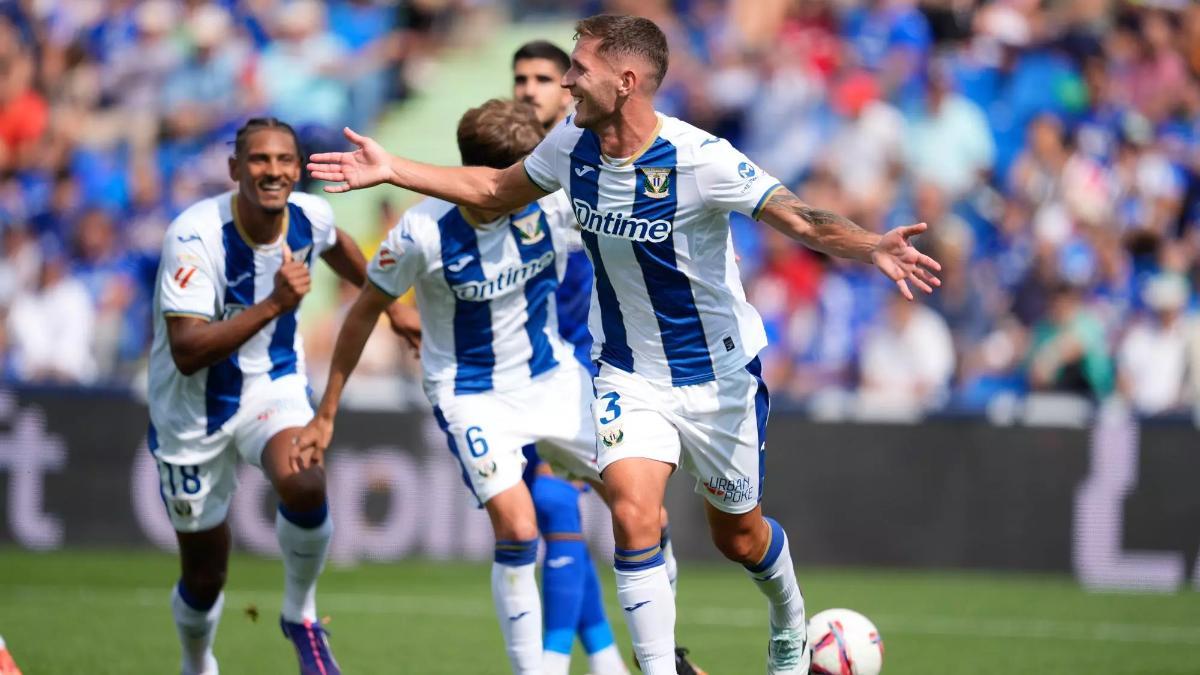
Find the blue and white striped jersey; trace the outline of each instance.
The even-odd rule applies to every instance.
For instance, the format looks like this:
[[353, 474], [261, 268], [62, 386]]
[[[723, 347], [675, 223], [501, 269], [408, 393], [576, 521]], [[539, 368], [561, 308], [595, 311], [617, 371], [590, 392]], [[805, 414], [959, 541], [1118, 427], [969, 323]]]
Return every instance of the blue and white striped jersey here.
[[290, 311], [273, 320], [229, 357], [188, 377], [180, 373], [172, 359], [165, 318], [171, 316], [195, 316], [214, 321], [226, 319], [271, 295], [275, 274], [282, 263], [285, 240], [295, 260], [311, 263], [337, 241], [332, 209], [322, 197], [296, 192], [289, 197], [283, 236], [271, 245], [256, 245], [245, 235], [234, 214], [234, 191], [198, 202], [178, 216], [166, 231], [154, 300], [154, 337], [149, 366], [149, 397], [151, 422], [156, 433], [182, 445], [217, 432], [237, 412], [243, 393], [265, 381], [304, 371], [302, 340], [297, 330], [297, 310]]
[[596, 274], [589, 325], [595, 342], [592, 355], [614, 367], [678, 386], [706, 382], [743, 368], [766, 344], [765, 329], [757, 312], [746, 300], [735, 259], [727, 214], [734, 210], [755, 217], [780, 184], [728, 143], [675, 118], [659, 115], [659, 127], [643, 149], [627, 160], [603, 157], [596, 133], [574, 126], [571, 117], [554, 129], [523, 164], [531, 180], [545, 191], [566, 190]]
[[386, 294], [397, 297], [414, 286], [422, 324], [421, 358], [427, 395], [435, 405], [447, 393], [458, 395], [519, 388], [573, 356], [571, 347], [559, 334], [555, 292], [564, 271], [574, 224], [564, 195], [550, 195], [513, 214], [488, 223], [472, 224], [463, 208], [431, 197], [410, 208], [388, 235], [368, 266], [368, 279]]

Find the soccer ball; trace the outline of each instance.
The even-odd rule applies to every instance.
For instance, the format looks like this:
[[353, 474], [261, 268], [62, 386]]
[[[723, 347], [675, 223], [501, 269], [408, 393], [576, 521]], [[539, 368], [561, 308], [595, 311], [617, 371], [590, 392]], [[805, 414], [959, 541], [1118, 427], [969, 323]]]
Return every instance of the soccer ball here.
[[808, 638], [812, 648], [811, 674], [816, 675], [878, 675], [881, 671], [884, 647], [878, 631], [871, 621], [861, 614], [850, 609], [829, 609], [812, 616], [808, 628]]

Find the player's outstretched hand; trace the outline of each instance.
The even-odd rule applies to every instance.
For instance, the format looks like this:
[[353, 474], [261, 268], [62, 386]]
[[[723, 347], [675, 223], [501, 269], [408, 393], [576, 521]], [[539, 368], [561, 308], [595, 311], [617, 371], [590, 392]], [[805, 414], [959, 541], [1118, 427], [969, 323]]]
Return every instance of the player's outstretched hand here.
[[928, 228], [925, 222], [893, 229], [884, 234], [871, 253], [872, 262], [888, 277], [895, 281], [900, 291], [907, 299], [912, 300], [913, 296], [907, 282], [911, 282], [918, 288], [926, 293], [933, 293], [933, 288], [941, 285], [941, 280], [933, 273], [941, 271], [940, 263], [930, 257], [921, 253], [909, 243], [909, 239], [923, 232]]
[[415, 350], [420, 350], [422, 332], [419, 312], [414, 306], [394, 301], [387, 309], [387, 314], [392, 330], [403, 339], [410, 346]]
[[271, 295], [284, 311], [290, 310], [296, 307], [302, 298], [311, 289], [311, 280], [307, 265], [300, 261], [293, 260], [291, 249], [284, 243], [283, 250], [283, 262], [274, 277], [274, 287]]
[[331, 441], [333, 430], [333, 423], [317, 415], [301, 431], [295, 440], [296, 450], [296, 460], [300, 469], [323, 464], [323, 456]]
[[326, 192], [339, 193], [370, 187], [386, 182], [391, 175], [391, 155], [378, 143], [370, 137], [360, 135], [347, 127], [342, 130], [346, 138], [359, 148], [352, 152], [335, 152], [317, 153], [310, 156], [307, 168], [313, 178], [334, 183], [323, 188]]

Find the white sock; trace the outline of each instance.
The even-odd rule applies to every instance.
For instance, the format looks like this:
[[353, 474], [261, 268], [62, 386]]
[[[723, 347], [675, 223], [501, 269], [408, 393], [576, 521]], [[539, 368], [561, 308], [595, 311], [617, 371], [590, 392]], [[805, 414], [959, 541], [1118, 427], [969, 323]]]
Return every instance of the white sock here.
[[[624, 551], [618, 548], [616, 558], [616, 582], [618, 599], [628, 626], [638, 664], [645, 675], [676, 675], [674, 648], [675, 604], [666, 568], [657, 550], [650, 558], [642, 560], [649, 550]], [[645, 567], [648, 562], [654, 566]]]
[[616, 645], [612, 644], [588, 656], [589, 664], [589, 669], [593, 675], [629, 675], [628, 669]]
[[677, 587], [678, 567], [676, 559], [673, 553], [673, 545], [669, 536], [669, 528], [663, 528], [660, 543], [667, 573], [672, 592], [673, 594], [677, 595]]
[[212, 649], [223, 606], [224, 594], [220, 593], [212, 607], [206, 611], [195, 610], [181, 598], [177, 584], [171, 591], [171, 607], [182, 650], [181, 675], [217, 675], [219, 671]]
[[535, 575], [536, 562], [514, 565], [493, 563], [491, 582], [494, 604], [513, 672], [518, 675], [540, 675], [542, 668], [543, 645], [542, 640], [542, 615], [540, 597]]
[[788, 628], [805, 632], [806, 628], [804, 599], [798, 584], [790, 555], [787, 536], [774, 519], [766, 518], [772, 532], [772, 542], [769, 546], [765, 559], [757, 566], [747, 566], [748, 571], [763, 595], [768, 599], [771, 624], [777, 628]]
[[543, 653], [542, 672], [543, 675], [568, 675], [571, 658], [571, 654], [565, 654], [558, 652], [548, 650]]
[[277, 511], [276, 516], [276, 531], [285, 570], [285, 584], [281, 615], [287, 621], [297, 623], [306, 621], [317, 622], [315, 597], [317, 580], [323, 568], [333, 529], [332, 519], [328, 515], [327, 508], [323, 506], [324, 518], [319, 525], [309, 528], [299, 526]]

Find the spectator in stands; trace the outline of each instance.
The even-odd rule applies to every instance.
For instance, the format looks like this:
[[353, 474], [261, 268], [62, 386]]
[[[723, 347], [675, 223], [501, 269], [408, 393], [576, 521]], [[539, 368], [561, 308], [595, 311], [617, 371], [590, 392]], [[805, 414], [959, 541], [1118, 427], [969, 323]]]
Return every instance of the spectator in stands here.
[[389, 93], [391, 69], [398, 63], [403, 50], [403, 42], [389, 20], [389, 3], [378, 0], [335, 0], [329, 6], [329, 23], [333, 32], [346, 46], [350, 57], [344, 67], [351, 71], [348, 81], [350, 105], [346, 124], [356, 129], [365, 128], [374, 123], [374, 118], [382, 109]]
[[835, 85], [831, 93], [831, 103], [842, 118], [829, 143], [829, 147], [838, 148], [838, 152], [826, 156], [826, 162], [851, 200], [860, 203], [866, 202], [889, 203], [894, 200], [904, 152], [905, 119], [897, 108], [881, 98], [881, 93], [877, 78], [863, 70], [850, 74]]
[[288, 121], [296, 128], [305, 147], [339, 147], [342, 143], [340, 131], [346, 118], [349, 104], [349, 90], [345, 80], [348, 50], [344, 40], [326, 29], [326, 10], [323, 4], [314, 0], [298, 0], [279, 8], [275, 16], [274, 35], [276, 39], [264, 51], [258, 64], [257, 83], [265, 93], [267, 107], [271, 115]]
[[99, 207], [86, 210], [79, 220], [74, 240], [75, 254], [71, 267], [71, 275], [86, 288], [91, 304], [95, 311], [93, 347], [98, 375], [105, 378], [112, 375], [116, 366], [123, 336], [137, 334], [126, 326], [127, 316], [134, 297], [133, 281], [130, 276], [125, 254], [119, 244], [116, 228], [109, 213]]
[[1061, 281], [1053, 288], [1047, 317], [1034, 326], [1031, 336], [1031, 347], [1027, 356], [1030, 386], [1033, 390], [1071, 393], [1100, 401], [1113, 391], [1113, 369], [1103, 325], [1082, 303], [1082, 289], [1066, 281]]
[[[33, 162], [37, 153], [37, 142], [41, 137], [48, 123], [48, 108], [45, 99], [33, 88], [34, 74], [34, 61], [31, 54], [22, 50], [15, 50], [7, 56], [0, 57], [0, 173], [26, 167]], [[13, 35], [12, 31], [0, 30], [0, 40], [6, 39], [5, 34]]]
[[877, 408], [889, 411], [924, 410], [938, 407], [946, 402], [955, 368], [956, 358], [952, 337], [944, 319], [929, 307], [919, 302], [910, 302], [901, 297], [888, 302], [887, 309], [867, 332], [863, 344], [860, 362], [860, 405], [866, 413]]
[[1158, 274], [1145, 284], [1142, 297], [1148, 313], [1131, 326], [1122, 340], [1118, 354], [1118, 386], [1120, 392], [1140, 414], [1153, 415], [1180, 410], [1193, 403], [1187, 382], [1196, 377], [1198, 349], [1200, 345], [1200, 330], [1195, 321], [1185, 318], [1182, 313], [1188, 300], [1189, 290], [1186, 280], [1177, 274]]
[[248, 47], [232, 33], [232, 19], [226, 10], [216, 5], [203, 5], [189, 17], [186, 28], [192, 43], [191, 51], [171, 74], [162, 93], [161, 105], [164, 116], [164, 130], [171, 138], [184, 139], [207, 136], [235, 123], [246, 110], [253, 108], [252, 89], [246, 87], [251, 57]]
[[94, 338], [95, 312], [85, 286], [68, 274], [68, 262], [65, 254], [56, 244], [44, 243], [38, 280], [33, 288], [18, 292], [12, 303], [7, 319], [7, 333], [11, 357], [11, 368], [19, 380], [27, 382], [73, 384], [87, 384], [96, 381], [97, 369], [92, 351]]
[[952, 74], [946, 61], [934, 61], [926, 71], [927, 87], [924, 106], [921, 112], [911, 118], [906, 132], [907, 150], [907, 168], [915, 179], [937, 185], [952, 202], [965, 195], [978, 185], [985, 182], [992, 167], [995, 152], [986, 117], [976, 104], [955, 91]]

